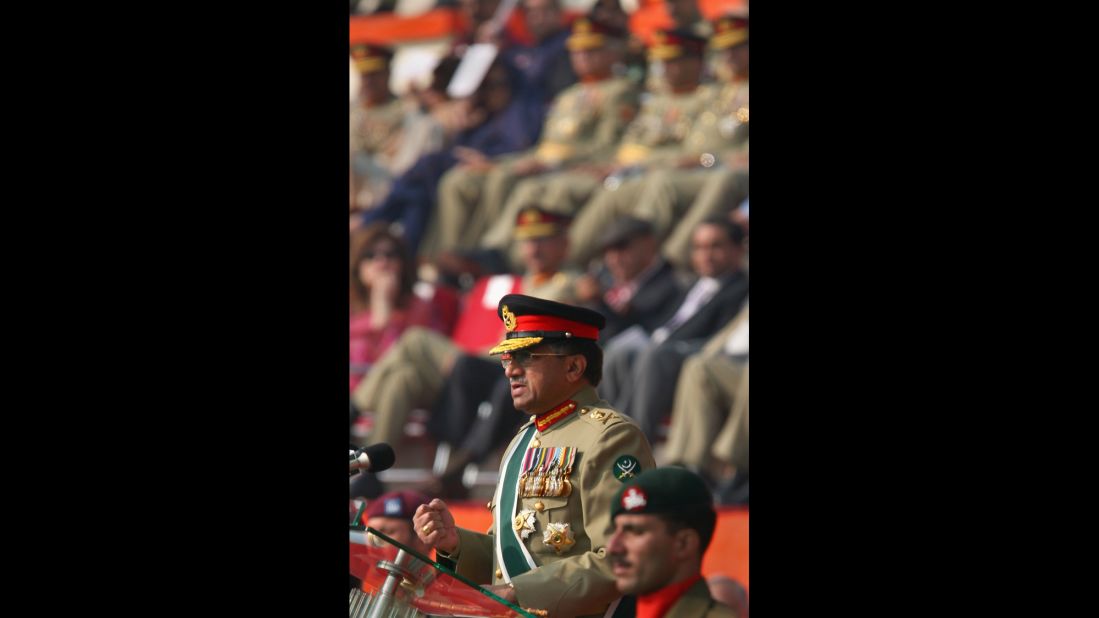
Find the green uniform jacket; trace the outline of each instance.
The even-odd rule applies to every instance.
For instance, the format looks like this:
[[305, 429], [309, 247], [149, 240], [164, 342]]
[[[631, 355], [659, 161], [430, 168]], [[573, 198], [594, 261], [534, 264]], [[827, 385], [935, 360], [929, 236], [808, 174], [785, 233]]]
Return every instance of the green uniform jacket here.
[[[573, 490], [567, 497], [519, 497], [517, 509], [534, 509], [536, 521], [533, 532], [523, 543], [537, 567], [511, 579], [520, 606], [548, 610], [552, 616], [602, 615], [610, 603], [619, 597], [606, 555], [606, 544], [613, 529], [610, 515], [611, 503], [622, 482], [615, 475], [616, 463], [622, 456], [633, 456], [640, 464], [633, 474], [656, 467], [650, 444], [633, 421], [616, 412], [589, 385], [571, 397], [579, 407], [565, 419], [537, 434], [541, 447], [575, 447], [579, 450], [571, 479]], [[502, 534], [515, 534], [512, 525], [518, 511], [496, 512], [501, 489], [499, 484], [493, 501], [494, 525], [487, 535], [459, 529], [460, 544], [457, 554], [449, 557], [457, 560], [457, 572], [480, 583], [503, 584], [506, 576], [496, 577], [500, 565], [493, 534], [498, 534], [497, 525], [507, 526]], [[576, 542], [560, 555], [543, 543], [543, 533], [550, 522], [568, 523]], [[508, 447], [509, 453], [526, 431], [527, 423]], [[508, 460], [505, 456], [500, 475], [503, 480]], [[537, 511], [538, 502], [543, 503], [544, 509]]]

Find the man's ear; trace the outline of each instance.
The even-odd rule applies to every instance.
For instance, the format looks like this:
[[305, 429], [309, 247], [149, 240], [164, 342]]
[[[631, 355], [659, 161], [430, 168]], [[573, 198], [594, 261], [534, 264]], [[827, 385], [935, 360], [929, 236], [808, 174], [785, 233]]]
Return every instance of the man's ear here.
[[586, 370], [587, 363], [587, 359], [583, 354], [570, 355], [566, 369], [566, 375], [569, 382], [575, 382], [580, 380], [583, 376]]
[[676, 532], [674, 546], [678, 559], [685, 559], [693, 555], [700, 555], [701, 540], [698, 531], [691, 528], [684, 528]]

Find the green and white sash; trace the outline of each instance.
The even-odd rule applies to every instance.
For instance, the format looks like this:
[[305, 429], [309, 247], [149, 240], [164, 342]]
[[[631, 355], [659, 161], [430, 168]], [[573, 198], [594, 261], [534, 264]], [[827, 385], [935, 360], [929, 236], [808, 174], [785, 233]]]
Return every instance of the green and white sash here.
[[494, 497], [497, 506], [494, 517], [495, 531], [495, 548], [497, 560], [505, 582], [510, 583], [512, 578], [528, 571], [537, 566], [514, 526], [514, 520], [517, 510], [519, 495], [519, 480], [526, 451], [537, 429], [532, 423], [504, 456], [505, 465], [504, 472]]

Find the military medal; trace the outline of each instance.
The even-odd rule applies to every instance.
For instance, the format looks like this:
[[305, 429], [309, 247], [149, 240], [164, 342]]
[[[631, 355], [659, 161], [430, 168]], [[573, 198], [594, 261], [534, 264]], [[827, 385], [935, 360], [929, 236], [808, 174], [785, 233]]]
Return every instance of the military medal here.
[[566, 497], [571, 494], [572, 486], [569, 478], [573, 470], [577, 453], [577, 447], [544, 447], [528, 449], [525, 456], [519, 482], [520, 497]]
[[543, 540], [544, 544], [553, 548], [556, 554], [560, 555], [564, 551], [568, 550], [575, 542], [568, 523], [553, 522], [547, 524]]
[[[534, 438], [530, 441], [521, 466], [518, 484], [519, 496], [524, 497], [565, 497], [571, 494], [572, 485], [569, 479], [574, 467], [577, 454], [577, 447], [542, 447], [536, 433]], [[568, 418], [577, 407], [575, 401], [569, 400], [551, 410], [536, 416], [532, 416], [537, 432], [544, 432], [556, 424]]]
[[516, 532], [520, 534], [522, 539], [526, 540], [535, 529], [536, 520], [534, 511], [529, 509], [525, 509], [515, 516], [513, 524]]

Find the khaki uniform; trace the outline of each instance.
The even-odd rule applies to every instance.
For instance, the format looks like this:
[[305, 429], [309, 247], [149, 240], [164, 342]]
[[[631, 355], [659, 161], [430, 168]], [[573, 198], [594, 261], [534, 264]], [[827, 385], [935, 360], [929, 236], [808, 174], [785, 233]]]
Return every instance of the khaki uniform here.
[[[614, 154], [614, 162], [622, 167], [630, 166], [632, 175], [600, 179], [585, 171], [565, 171], [524, 180], [516, 188], [505, 207], [503, 216], [485, 240], [485, 248], [500, 248], [506, 245], [509, 233], [508, 224], [514, 221], [515, 215], [528, 200], [536, 199], [547, 209], [577, 217], [570, 229], [570, 263], [581, 265], [585, 260], [575, 259], [574, 255], [586, 255], [590, 251], [576, 248], [576, 237], [598, 236], [613, 217], [586, 215], [594, 201], [605, 199], [602, 194], [615, 193], [617, 199], [628, 201], [637, 200], [641, 176], [637, 176], [643, 167], [658, 165], [679, 157], [682, 141], [686, 138], [693, 123], [704, 107], [705, 99], [701, 88], [685, 94], [657, 94], [644, 104], [637, 118], [629, 124]], [[608, 183], [617, 189], [604, 191]]]
[[[457, 572], [483, 584], [513, 583], [519, 606], [548, 610], [550, 616], [602, 615], [611, 602], [619, 597], [606, 555], [606, 543], [613, 528], [610, 513], [612, 502], [622, 483], [642, 471], [655, 467], [650, 444], [631, 420], [614, 411], [607, 402], [600, 399], [593, 387], [586, 387], [571, 397], [577, 406], [568, 417], [540, 432], [532, 422], [524, 425], [509, 446], [501, 463], [500, 482], [490, 506], [495, 521], [487, 535], [459, 529], [460, 547], [451, 558], [457, 560]], [[560, 497], [533, 496], [519, 488], [520, 473], [528, 448], [573, 447], [576, 451], [575, 464], [569, 477], [572, 487], [570, 495]], [[551, 524], [568, 524], [563, 536], [574, 542], [561, 544], [559, 554], [545, 533]], [[529, 516], [519, 520], [530, 532], [525, 540], [515, 526], [519, 513]]]
[[[532, 150], [495, 159], [497, 165], [487, 173], [458, 166], [447, 172], [440, 180], [436, 210], [421, 248], [421, 254], [430, 257], [441, 251], [475, 248], [480, 245], [482, 237], [493, 224], [502, 218], [512, 225], [519, 210], [505, 215], [504, 206], [515, 184], [522, 179], [513, 172], [517, 162], [533, 159], [554, 168], [577, 162], [608, 157], [628, 124], [636, 116], [638, 93], [636, 86], [627, 78], [613, 78], [598, 82], [573, 84], [556, 98], [547, 116], [539, 144]], [[503, 244], [509, 243], [512, 238], [510, 225], [504, 232]]]
[[739, 314], [712, 337], [700, 353], [689, 358], [684, 364], [676, 385], [675, 400], [667, 442], [662, 457], [666, 462], [683, 464], [704, 470], [710, 455], [725, 463], [732, 463], [745, 472], [748, 468], [747, 433], [748, 387], [748, 362], [733, 359], [722, 352], [730, 335], [748, 320], [749, 310], [746, 304]]
[[389, 151], [399, 133], [404, 116], [404, 110], [399, 99], [393, 98], [389, 102], [368, 108], [361, 105], [355, 105], [350, 112], [350, 149], [352, 153], [361, 152], [380, 154]]
[[[700, 104], [676, 150], [664, 158], [665, 162], [687, 159], [700, 162], [696, 167], [684, 168], [669, 166], [659, 169], [654, 165], [642, 176], [624, 183], [615, 190], [600, 192], [585, 206], [570, 230], [570, 262], [582, 265], [595, 256], [597, 240], [603, 229], [616, 218], [631, 215], [653, 223], [657, 237], [673, 239], [673, 245], [665, 253], [678, 268], [689, 268], [689, 261], [681, 259], [679, 251], [685, 244], [689, 249], [690, 234], [699, 222], [733, 202], [733, 208], [748, 195], [747, 170], [733, 172], [724, 166], [724, 160], [733, 153], [746, 148], [747, 137], [748, 83], [701, 85], [696, 93]], [[695, 205], [696, 200], [705, 190], [706, 198]], [[714, 167], [705, 167], [704, 162]]]
[[638, 204], [638, 217], [650, 212], [655, 219], [663, 220], [667, 213], [674, 213], [672, 224], [662, 245], [661, 252], [669, 262], [681, 269], [690, 269], [690, 247], [691, 237], [696, 227], [707, 218], [716, 215], [726, 215], [742, 203], [749, 195], [749, 174], [747, 169], [734, 169], [723, 167], [709, 171], [667, 172], [653, 177], [646, 187], [643, 203]]
[[[714, 90], [714, 114], [703, 114], [689, 139], [689, 147], [700, 155], [707, 153], [713, 154], [717, 164], [711, 169], [673, 170], [653, 178], [646, 188], [643, 200], [637, 205], [638, 217], [652, 216], [660, 235], [668, 234], [661, 250], [666, 258], [681, 269], [689, 267], [690, 238], [696, 226], [710, 216], [727, 214], [749, 196], [749, 175], [747, 167], [735, 169], [727, 165], [727, 159], [734, 153], [741, 153], [746, 159], [748, 151], [748, 131], [749, 87], [747, 82], [735, 82]], [[671, 227], [661, 228], [662, 222], [672, 222]]]
[[399, 99], [394, 98], [387, 103], [368, 108], [356, 104], [350, 112], [350, 150], [352, 166], [352, 191], [367, 201], [372, 199], [376, 202], [388, 192], [392, 179], [391, 160], [396, 154], [399, 148], [405, 112]]
[[[405, 331], [401, 336], [370, 370], [351, 396], [352, 401], [360, 411], [373, 411], [375, 424], [369, 438], [371, 442], [383, 442], [398, 444], [403, 441], [403, 432], [409, 410], [420, 408], [430, 409], [440, 393], [457, 357], [464, 352], [446, 336], [427, 328], [413, 327]], [[573, 302], [577, 273], [561, 272], [542, 284], [536, 286], [530, 276], [523, 278], [521, 288], [525, 294], [559, 302]]]
[[748, 474], [749, 470], [749, 364], [745, 363], [741, 378], [736, 390], [730, 415], [716, 439], [710, 453], [719, 461], [731, 464], [735, 467], [738, 473]]

